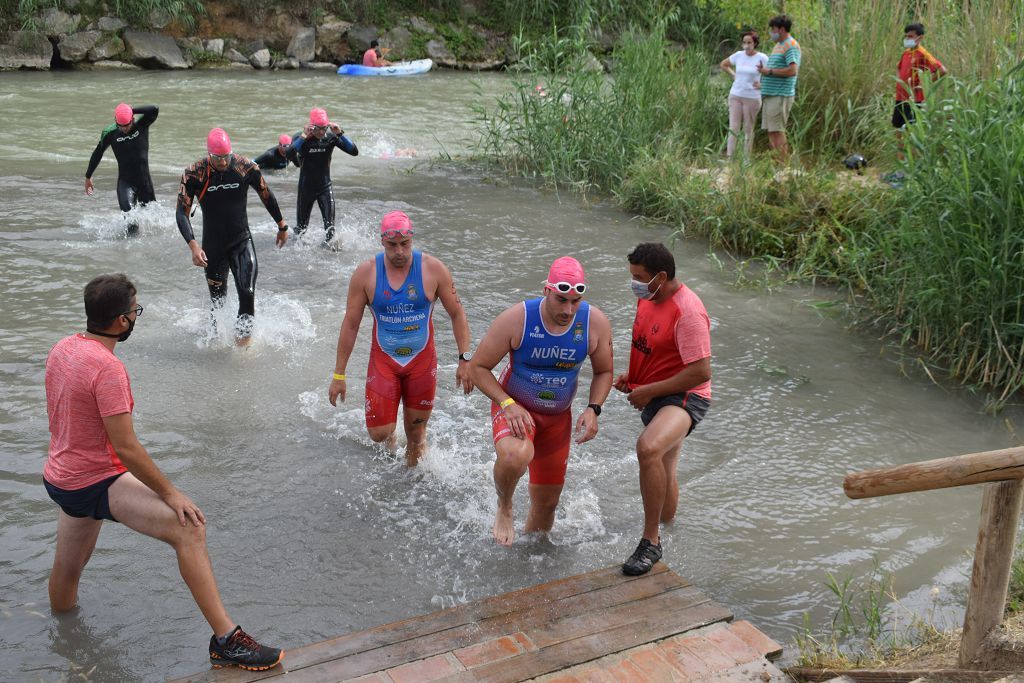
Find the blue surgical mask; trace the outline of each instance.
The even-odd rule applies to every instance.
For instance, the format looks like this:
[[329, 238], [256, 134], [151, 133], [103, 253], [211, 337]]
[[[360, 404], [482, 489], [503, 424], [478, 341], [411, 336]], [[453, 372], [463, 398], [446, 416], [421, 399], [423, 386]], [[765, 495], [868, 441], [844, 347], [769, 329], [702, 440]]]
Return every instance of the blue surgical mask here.
[[908, 49], [912, 49], [917, 46], [917, 42], [915, 39], [911, 39], [905, 38], [903, 41], [903, 46]]
[[657, 277], [657, 275], [646, 283], [631, 279], [631, 290], [638, 299], [647, 300], [652, 300], [660, 289], [661, 285], [653, 292], [649, 292], [649, 286]]
[[781, 36], [780, 33], [776, 32], [770, 32], [770, 38], [775, 42], [779, 42]]

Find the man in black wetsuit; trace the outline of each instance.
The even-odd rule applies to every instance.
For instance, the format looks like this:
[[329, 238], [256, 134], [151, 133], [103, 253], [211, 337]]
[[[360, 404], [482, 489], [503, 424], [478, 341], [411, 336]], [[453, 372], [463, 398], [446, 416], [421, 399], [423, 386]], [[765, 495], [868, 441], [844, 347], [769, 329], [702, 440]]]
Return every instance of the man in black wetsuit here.
[[[158, 107], [149, 105], [134, 107], [122, 102], [115, 109], [115, 121], [103, 130], [98, 143], [91, 156], [85, 176], [85, 193], [92, 196], [95, 190], [91, 179], [106, 149], [112, 146], [118, 165], [117, 198], [121, 211], [127, 214], [137, 203], [144, 204], [156, 200], [148, 164], [149, 140], [149, 126], [158, 118]], [[137, 221], [126, 217], [126, 234], [130, 235], [138, 233]], [[135, 115], [142, 115], [136, 120]]]
[[324, 245], [329, 245], [334, 236], [335, 204], [330, 173], [330, 165], [333, 148], [338, 148], [350, 155], [357, 156], [358, 150], [355, 144], [346, 137], [338, 125], [330, 121], [325, 110], [321, 108], [313, 108], [310, 113], [310, 122], [292, 145], [299, 155], [301, 167], [298, 187], [295, 235], [301, 235], [308, 227], [309, 219], [314, 201], [318, 204], [322, 215], [325, 231]]
[[[193, 265], [204, 268], [214, 309], [223, 307], [227, 292], [227, 273], [229, 268], [234, 278], [239, 304], [235, 334], [237, 345], [244, 346], [250, 343], [255, 310], [254, 301], [258, 265], [247, 218], [246, 201], [249, 187], [254, 188], [268, 211], [278, 225], [276, 244], [280, 248], [288, 241], [287, 228], [277, 201], [255, 163], [240, 155], [232, 154], [230, 141], [224, 129], [216, 128], [210, 131], [207, 140], [208, 157], [192, 164], [184, 172], [178, 194], [176, 217], [178, 228], [190, 248]], [[203, 228], [202, 247], [195, 240], [190, 220], [193, 198], [197, 197], [203, 212]]]
[[[291, 146], [293, 137], [286, 134], [279, 135], [279, 144], [275, 147], [270, 148], [258, 156], [253, 160], [261, 170], [285, 170], [288, 166], [289, 162], [293, 163], [296, 167], [300, 166], [298, 155], [294, 148]], [[296, 138], [300, 134], [296, 134]]]

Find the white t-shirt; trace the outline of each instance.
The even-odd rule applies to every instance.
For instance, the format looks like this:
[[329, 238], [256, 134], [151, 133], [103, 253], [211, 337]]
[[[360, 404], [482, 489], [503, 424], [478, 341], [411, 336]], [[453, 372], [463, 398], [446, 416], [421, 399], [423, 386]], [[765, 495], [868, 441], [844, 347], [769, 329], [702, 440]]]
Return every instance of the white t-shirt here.
[[760, 81], [761, 75], [757, 70], [757, 64], [767, 65], [768, 57], [764, 53], [758, 52], [751, 56], [744, 51], [738, 51], [729, 57], [729, 61], [734, 67], [736, 76], [729, 94], [734, 96], [761, 100], [761, 91], [754, 87], [754, 83]]

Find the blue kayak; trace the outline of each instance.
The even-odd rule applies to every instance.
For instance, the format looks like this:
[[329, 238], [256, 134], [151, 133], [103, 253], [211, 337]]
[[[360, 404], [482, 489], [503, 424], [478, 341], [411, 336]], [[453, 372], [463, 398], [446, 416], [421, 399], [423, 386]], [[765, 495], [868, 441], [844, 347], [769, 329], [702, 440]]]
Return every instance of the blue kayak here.
[[421, 59], [412, 61], [395, 63], [389, 66], [377, 67], [370, 67], [359, 64], [349, 64], [341, 65], [337, 70], [338, 75], [361, 76], [401, 76], [421, 74], [429, 71], [434, 67], [431, 59]]

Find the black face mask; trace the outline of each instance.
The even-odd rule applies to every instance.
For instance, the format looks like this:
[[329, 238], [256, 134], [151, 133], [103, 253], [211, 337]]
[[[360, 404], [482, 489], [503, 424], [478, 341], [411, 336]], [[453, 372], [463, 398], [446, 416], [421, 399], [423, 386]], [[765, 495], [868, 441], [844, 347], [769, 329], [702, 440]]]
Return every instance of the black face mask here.
[[109, 338], [114, 338], [121, 342], [126, 341], [132, 334], [135, 324], [135, 320], [129, 318], [128, 321], [129, 328], [120, 334], [112, 334], [94, 330], [87, 327], [87, 332], [92, 334]]

